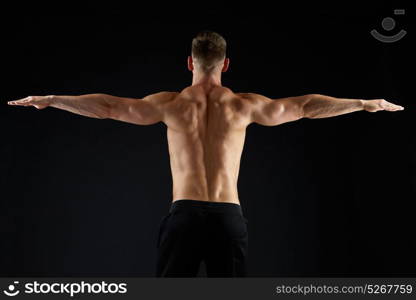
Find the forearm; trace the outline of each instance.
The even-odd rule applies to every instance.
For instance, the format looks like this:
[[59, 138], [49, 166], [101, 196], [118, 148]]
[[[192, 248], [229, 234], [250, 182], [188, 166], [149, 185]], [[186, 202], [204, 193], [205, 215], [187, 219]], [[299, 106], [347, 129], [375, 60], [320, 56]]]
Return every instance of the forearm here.
[[113, 96], [105, 94], [86, 94], [84, 95], [74, 96], [58, 95], [60, 96], [54, 95], [50, 96], [50, 102], [49, 106], [68, 111], [77, 114], [89, 117], [102, 119], [104, 118], [108, 118], [111, 106], [117, 99], [118, 97]]
[[312, 95], [307, 95], [302, 106], [303, 112], [303, 116], [306, 118], [323, 118], [336, 116], [353, 112], [363, 110], [364, 108], [364, 100], [358, 99], [354, 99], [336, 98], [328, 96], [317, 94], [310, 94]]

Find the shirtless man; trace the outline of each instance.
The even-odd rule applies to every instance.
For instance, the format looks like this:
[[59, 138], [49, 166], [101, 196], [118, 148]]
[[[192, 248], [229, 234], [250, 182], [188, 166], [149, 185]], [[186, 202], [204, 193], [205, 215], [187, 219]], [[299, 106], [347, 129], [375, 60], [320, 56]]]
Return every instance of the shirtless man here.
[[325, 118], [362, 110], [373, 112], [384, 110], [389, 111], [403, 110], [403, 107], [388, 102], [382, 99], [371, 100], [335, 98], [317, 94], [275, 99], [252, 93], [236, 93], [221, 85], [221, 73], [227, 71], [230, 61], [226, 56], [226, 40], [216, 32], [202, 31], [192, 40], [192, 52], [188, 59], [188, 68], [193, 74], [192, 85], [179, 92], [160, 92], [140, 99], [116, 97], [104, 94], [91, 94], [76, 96], [30, 96], [20, 100], [7, 102], [11, 105], [33, 106], [40, 110], [49, 106], [93, 118], [110, 119], [141, 125], [149, 125], [163, 122], [167, 127], [168, 142], [173, 183], [173, 200], [168, 214], [163, 217], [160, 223], [157, 241], [157, 266], [156, 277], [193, 277], [197, 275], [201, 260], [205, 262], [208, 277], [221, 277], [246, 276], [246, 267], [248, 248], [247, 219], [243, 216], [237, 190], [237, 183], [240, 162], [247, 126], [252, 123], [268, 126], [273, 126], [305, 118]]

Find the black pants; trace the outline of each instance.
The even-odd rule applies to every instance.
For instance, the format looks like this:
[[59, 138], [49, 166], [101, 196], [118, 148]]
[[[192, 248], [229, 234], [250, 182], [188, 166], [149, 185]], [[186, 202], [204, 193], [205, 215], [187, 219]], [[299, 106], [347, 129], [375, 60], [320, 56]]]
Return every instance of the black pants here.
[[160, 222], [157, 244], [157, 264], [156, 277], [196, 277], [200, 264], [204, 260], [208, 277], [246, 277], [246, 262], [248, 247], [247, 219], [243, 215], [241, 206], [233, 203], [223, 203], [184, 199], [174, 201], [171, 205], [169, 212]]

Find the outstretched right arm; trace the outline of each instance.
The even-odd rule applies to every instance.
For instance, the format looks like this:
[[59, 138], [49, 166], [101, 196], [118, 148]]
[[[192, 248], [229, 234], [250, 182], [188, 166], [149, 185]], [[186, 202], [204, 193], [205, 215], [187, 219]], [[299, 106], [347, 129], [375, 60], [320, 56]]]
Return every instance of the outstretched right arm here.
[[393, 104], [382, 99], [369, 100], [336, 98], [318, 94], [311, 94], [300, 96], [277, 99], [273, 100], [264, 96], [256, 94], [239, 94], [243, 97], [248, 99], [251, 105], [250, 116], [251, 122], [267, 126], [273, 126], [303, 118], [323, 118], [336, 116], [362, 110], [373, 112], [381, 110], [392, 111], [403, 110], [403, 107]]
[[101, 119], [109, 117], [110, 108], [118, 101], [120, 101], [121, 98], [105, 94], [87, 94], [78, 96], [62, 95], [32, 96], [30, 96], [22, 99], [8, 102], [9, 105], [32, 106], [36, 107], [38, 109], [43, 109], [47, 107], [53, 107], [71, 112], [77, 114], [93, 118], [99, 118]]
[[41, 96], [31, 96], [18, 100], [8, 102], [9, 105], [33, 106], [39, 109], [43, 109], [49, 106], [68, 111], [77, 114], [93, 118], [105, 119], [107, 118], [140, 125], [149, 125], [157, 123], [164, 120], [164, 112], [167, 103], [178, 94], [174, 92], [159, 92], [145, 97], [141, 99], [120, 97], [100, 93], [98, 94], [88, 94], [76, 96], [57, 95]]

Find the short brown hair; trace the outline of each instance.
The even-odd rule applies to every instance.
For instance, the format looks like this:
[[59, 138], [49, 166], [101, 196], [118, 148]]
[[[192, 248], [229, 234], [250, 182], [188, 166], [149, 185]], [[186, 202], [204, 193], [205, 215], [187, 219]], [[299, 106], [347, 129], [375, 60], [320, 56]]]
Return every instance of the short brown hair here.
[[210, 71], [218, 62], [226, 57], [226, 42], [224, 38], [219, 34], [212, 31], [205, 30], [198, 33], [192, 42], [192, 56], [198, 60], [200, 66], [202, 67], [203, 71]]

